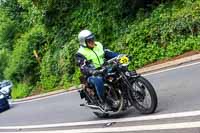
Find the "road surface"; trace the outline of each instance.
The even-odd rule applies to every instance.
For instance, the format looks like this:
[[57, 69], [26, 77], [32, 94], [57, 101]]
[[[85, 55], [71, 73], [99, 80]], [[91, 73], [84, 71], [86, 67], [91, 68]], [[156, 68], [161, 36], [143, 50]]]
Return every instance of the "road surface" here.
[[[0, 131], [11, 131], [22, 130], [27, 131], [31, 130], [35, 131], [58, 130], [72, 130], [69, 132], [78, 132], [86, 130], [85, 132], [93, 131], [97, 132], [109, 132], [108, 130], [110, 127], [110, 132], [114, 132], [122, 130], [128, 132], [136, 131], [141, 132], [146, 132], [143, 130], [148, 130], [148, 132], [174, 132], [185, 133], [190, 132], [199, 133], [200, 121], [200, 62], [194, 62], [189, 64], [184, 64], [175, 68], [171, 68], [144, 75], [152, 84], [155, 88], [158, 98], [158, 107], [156, 111], [153, 115], [147, 115], [145, 116], [138, 113], [134, 108], [117, 116], [112, 116], [111, 118], [102, 120], [93, 115], [91, 111], [83, 107], [78, 106], [83, 102], [80, 98], [77, 91], [73, 91], [35, 100], [18, 103], [13, 103], [12, 108], [0, 114]], [[31, 125], [35, 125], [32, 127], [26, 127]], [[99, 131], [96, 129], [101, 129], [104, 131]]]

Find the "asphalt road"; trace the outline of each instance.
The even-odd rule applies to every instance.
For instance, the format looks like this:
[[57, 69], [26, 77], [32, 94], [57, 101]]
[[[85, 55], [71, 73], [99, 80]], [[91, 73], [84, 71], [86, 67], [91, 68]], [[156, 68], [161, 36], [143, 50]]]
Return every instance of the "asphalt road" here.
[[[0, 114], [0, 127], [9, 126], [15, 126], [38, 125], [49, 124], [62, 123], [73, 122], [94, 121], [101, 120], [94, 116], [91, 111], [83, 107], [79, 106], [82, 102], [77, 91], [68, 93], [64, 93], [54, 96], [37, 100], [21, 103], [13, 104], [11, 109], [4, 112]], [[200, 73], [200, 62], [199, 64], [193, 65], [186, 67], [179, 68], [167, 71], [147, 74], [145, 77], [153, 84], [157, 93], [158, 97], [158, 107], [154, 115], [159, 115], [163, 114], [183, 112], [190, 111], [195, 111], [200, 110]], [[171, 118], [163, 120], [157, 121], [155, 120], [135, 123], [131, 122], [119, 123], [111, 125], [114, 127], [123, 126], [137, 125], [152, 124], [166, 124], [164, 123], [176, 122], [182, 123], [183, 122], [191, 122], [200, 120], [200, 115], [195, 116], [180, 118]], [[118, 116], [114, 116], [110, 119], [117, 118], [125, 118], [143, 116], [133, 109]], [[199, 130], [195, 128], [196, 129], [192, 129], [182, 130], [178, 129], [178, 132], [188, 132], [190, 131], [199, 132]], [[91, 126], [95, 128], [95, 125]], [[101, 125], [102, 127], [106, 124]], [[61, 128], [65, 129], [64, 127]]]

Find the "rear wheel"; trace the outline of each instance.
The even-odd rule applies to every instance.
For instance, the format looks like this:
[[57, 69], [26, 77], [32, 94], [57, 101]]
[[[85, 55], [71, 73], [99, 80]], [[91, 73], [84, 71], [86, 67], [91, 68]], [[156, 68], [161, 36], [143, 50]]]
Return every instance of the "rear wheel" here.
[[107, 101], [112, 108], [113, 112], [117, 113], [121, 111], [123, 107], [124, 102], [124, 98], [123, 98], [121, 90], [117, 88], [113, 88], [111, 85], [107, 92]]
[[133, 100], [133, 104], [138, 111], [143, 114], [149, 114], [154, 113], [157, 107], [157, 96], [155, 91], [153, 87], [149, 81], [143, 77], [141, 76], [139, 76], [139, 77], [131, 82], [132, 86], [131, 95]]
[[[124, 99], [122, 95], [120, 90], [118, 89], [113, 88], [113, 86], [107, 85], [108, 86], [104, 86], [106, 91], [106, 98], [105, 102], [106, 101], [108, 106], [110, 106], [111, 110], [108, 111], [112, 111], [112, 112], [117, 114], [118, 113], [123, 109], [124, 103]], [[102, 118], [106, 118], [110, 116], [109, 112], [93, 112], [97, 117]]]

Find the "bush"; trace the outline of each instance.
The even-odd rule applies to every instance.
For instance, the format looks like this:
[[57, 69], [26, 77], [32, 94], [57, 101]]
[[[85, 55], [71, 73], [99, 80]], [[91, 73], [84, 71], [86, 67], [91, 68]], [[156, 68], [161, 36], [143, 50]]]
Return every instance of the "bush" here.
[[47, 51], [42, 60], [41, 69], [40, 67], [41, 73], [41, 77], [40, 75], [41, 83], [41, 84], [44, 89], [44, 90], [48, 91], [53, 89], [57, 84], [59, 77], [59, 73], [57, 59], [55, 55], [56, 54], [52, 54], [51, 51]]
[[53, 52], [53, 54], [51, 50], [47, 52], [46, 53], [43, 58], [42, 60], [41, 69], [41, 75], [40, 77], [42, 86], [47, 90], [50, 90], [59, 85], [63, 86], [64, 84], [65, 88], [67, 86], [72, 86], [72, 82], [74, 82], [73, 75], [75, 72], [75, 54], [78, 48], [76, 47], [78, 46], [75, 40], [70, 42], [64, 46], [62, 50], [58, 50]]
[[12, 94], [12, 96], [14, 99], [23, 98], [29, 95], [33, 87], [31, 87], [24, 83], [21, 83], [17, 84], [17, 85], [13, 87]]
[[5, 49], [1, 49], [0, 52], [0, 63], [1, 61], [0, 66], [0, 81], [4, 79], [5, 79], [4, 76], [4, 74], [3, 73], [7, 66], [8, 61], [9, 57], [9, 53], [10, 55], [9, 51]]
[[5, 48], [11, 50], [13, 50], [13, 41], [14, 41], [17, 30], [15, 22], [10, 19], [6, 16], [4, 11], [0, 10], [0, 14], [2, 14], [0, 20], [1, 23], [0, 28], [0, 49]]
[[38, 48], [41, 48], [44, 42], [44, 31], [42, 26], [41, 25], [33, 27], [29, 32], [27, 32], [21, 36], [22, 37], [18, 39], [16, 43], [13, 51], [12, 54], [9, 59], [8, 66], [5, 70], [4, 74], [7, 79], [11, 79], [17, 81], [23, 81], [28, 80], [26, 81], [33, 83], [35, 79], [36, 80], [39, 75], [38, 70], [38, 63], [35, 57], [34, 58], [33, 50], [41, 50]]
[[[142, 10], [140, 13], [136, 21], [134, 21], [129, 25], [129, 29], [128, 34], [124, 34], [124, 36], [116, 41], [112, 45], [117, 51], [122, 52], [128, 53], [134, 57], [132, 64], [132, 68], [138, 68], [144, 66], [144, 65], [160, 59], [172, 57], [194, 49], [199, 49], [199, 41], [198, 43], [200, 33], [200, 29], [199, 25], [200, 21], [199, 17], [200, 13], [199, 7], [200, 3], [199, 1], [189, 2], [189, 1], [181, 3], [175, 1], [169, 5], [168, 4], [164, 5], [160, 5], [159, 7], [155, 9], [149, 17], [143, 17]], [[191, 8], [192, 8], [197, 10], [191, 10]]]

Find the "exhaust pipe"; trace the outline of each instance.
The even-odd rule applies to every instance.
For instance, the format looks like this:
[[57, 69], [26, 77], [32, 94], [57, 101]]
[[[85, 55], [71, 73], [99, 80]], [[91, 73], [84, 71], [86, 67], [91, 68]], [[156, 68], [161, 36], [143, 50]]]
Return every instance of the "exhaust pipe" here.
[[81, 104], [79, 105], [82, 106], [92, 109], [96, 110], [100, 110], [101, 112], [106, 113], [106, 111], [100, 107], [95, 105]]

